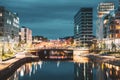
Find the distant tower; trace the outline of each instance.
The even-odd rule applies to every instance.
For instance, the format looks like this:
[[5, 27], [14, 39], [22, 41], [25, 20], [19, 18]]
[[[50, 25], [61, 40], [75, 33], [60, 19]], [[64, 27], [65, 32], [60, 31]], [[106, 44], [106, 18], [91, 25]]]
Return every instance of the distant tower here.
[[98, 39], [102, 39], [103, 37], [103, 28], [104, 30], [103, 25], [103, 20], [104, 16], [110, 13], [110, 11], [113, 11], [114, 9], [114, 3], [108, 2], [110, 3], [104, 2], [106, 3], [101, 3], [99, 4], [97, 10], [98, 8], [98, 17], [97, 24], [97, 28], [96, 33], [97, 31], [96, 35]]

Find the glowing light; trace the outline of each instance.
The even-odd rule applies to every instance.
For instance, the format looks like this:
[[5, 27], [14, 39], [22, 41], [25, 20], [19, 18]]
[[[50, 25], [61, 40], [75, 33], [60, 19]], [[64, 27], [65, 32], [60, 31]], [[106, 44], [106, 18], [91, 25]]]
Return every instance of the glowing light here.
[[20, 75], [21, 77], [24, 76], [24, 72], [23, 68], [20, 72]]
[[108, 68], [112, 68], [112, 66], [113, 65], [109, 64]]
[[85, 57], [75, 56], [73, 58], [74, 62], [85, 63], [86, 63], [90, 60], [89, 59]]
[[61, 66], [60, 65], [60, 61], [57, 62], [57, 67]]
[[104, 68], [104, 64], [102, 64], [102, 71]]
[[0, 13], [0, 16], [2, 16], [2, 13]]
[[77, 77], [79, 77], [79, 72], [77, 70]]
[[29, 76], [31, 76], [32, 71], [32, 67], [31, 69], [30, 67]]
[[42, 61], [39, 61], [38, 63], [40, 66], [40, 70], [42, 67]]
[[116, 65], [116, 70], [119, 71], [119, 67], [117, 66]]

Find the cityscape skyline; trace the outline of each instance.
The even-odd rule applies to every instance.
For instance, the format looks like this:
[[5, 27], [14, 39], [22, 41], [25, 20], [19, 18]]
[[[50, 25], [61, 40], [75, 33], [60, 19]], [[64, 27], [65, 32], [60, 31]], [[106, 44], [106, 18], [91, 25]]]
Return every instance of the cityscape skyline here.
[[4, 0], [0, 2], [0, 80], [27, 80], [25, 79], [32, 80], [72, 80], [101, 80], [116, 80], [120, 79], [120, 0], [83, 0], [85, 1], [77, 0], [43, 0], [18, 0], [20, 1], [14, 0]]
[[73, 36], [74, 28], [74, 22], [73, 20], [74, 16], [81, 7], [93, 7], [93, 16], [94, 14], [93, 23], [94, 26], [93, 31], [95, 36], [96, 27], [97, 11], [97, 9], [98, 3], [103, 2], [113, 2], [117, 5], [118, 0], [98, 0], [100, 1], [91, 0], [91, 3], [88, 2], [90, 1], [82, 1], [78, 0], [74, 1], [71, 0], [67, 1], [63, 0], [59, 1], [53, 0], [50, 2], [47, 1], [49, 0], [42, 1], [44, 0], [38, 1], [40, 0], [31, 1], [33, 0], [28, 0], [24, 1], [24, 0], [19, 1], [13, 0], [11, 1], [7, 0], [3, 0], [5, 1], [0, 1], [0, 5], [3, 6], [4, 6], [8, 9], [13, 12], [17, 12], [20, 18], [20, 26], [26, 26], [33, 30], [33, 36], [36, 35], [41, 35], [47, 37], [51, 39], [55, 39], [61, 37], [69, 36]]

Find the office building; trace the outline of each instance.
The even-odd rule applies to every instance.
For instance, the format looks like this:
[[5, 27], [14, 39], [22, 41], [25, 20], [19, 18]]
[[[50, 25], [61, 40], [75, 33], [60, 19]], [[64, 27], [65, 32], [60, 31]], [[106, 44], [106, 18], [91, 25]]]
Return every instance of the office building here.
[[80, 43], [90, 45], [91, 43], [92, 38], [93, 40], [93, 9], [91, 8], [81, 8], [74, 17], [74, 40], [76, 43], [77, 44], [82, 44]]
[[19, 18], [17, 14], [10, 11], [4, 7], [2, 6], [0, 6], [0, 40], [6, 41], [5, 42], [9, 40], [13, 40], [15, 43], [15, 41], [18, 42], [19, 38], [18, 40], [19, 36]]
[[7, 53], [12, 53], [10, 54], [14, 53], [14, 52], [16, 48], [17, 43], [18, 45], [19, 39], [19, 18], [17, 14], [10, 11], [4, 7], [2, 6], [0, 6], [0, 50], [1, 56], [5, 55]]

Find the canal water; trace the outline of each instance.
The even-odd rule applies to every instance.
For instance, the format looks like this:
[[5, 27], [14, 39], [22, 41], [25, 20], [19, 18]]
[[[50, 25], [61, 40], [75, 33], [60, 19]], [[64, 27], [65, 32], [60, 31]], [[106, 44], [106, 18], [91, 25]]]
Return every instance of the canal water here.
[[82, 61], [77, 60], [79, 61], [43, 61], [27, 63], [22, 66], [18, 69], [17, 70], [14, 74], [7, 79], [8, 80], [120, 80], [120, 67], [105, 63], [96, 63], [84, 60]]

